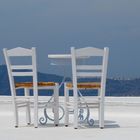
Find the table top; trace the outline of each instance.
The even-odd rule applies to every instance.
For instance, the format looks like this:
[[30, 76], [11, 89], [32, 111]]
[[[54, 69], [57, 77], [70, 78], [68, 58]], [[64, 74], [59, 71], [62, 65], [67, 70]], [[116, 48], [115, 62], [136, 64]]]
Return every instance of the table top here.
[[49, 53], [48, 58], [58, 59], [62, 59], [71, 58], [71, 54], [50, 54]]

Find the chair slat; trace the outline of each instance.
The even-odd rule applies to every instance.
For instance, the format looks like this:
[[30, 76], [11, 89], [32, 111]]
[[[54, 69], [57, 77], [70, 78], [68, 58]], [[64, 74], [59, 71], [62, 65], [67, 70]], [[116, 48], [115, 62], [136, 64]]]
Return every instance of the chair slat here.
[[104, 54], [104, 50], [102, 49], [90, 47], [85, 47], [87, 48], [81, 48], [76, 50], [75, 52], [77, 57], [84, 56], [103, 56]]
[[12, 72], [12, 75], [15, 76], [33, 76], [33, 72]]
[[102, 73], [100, 72], [77, 72], [77, 76], [80, 77], [101, 77], [102, 75]]
[[18, 47], [13, 49], [7, 50], [7, 55], [10, 56], [32, 56], [32, 51], [33, 50], [24, 48]]
[[77, 70], [102, 70], [102, 65], [78, 65], [76, 66]]
[[25, 69], [23, 70], [28, 69], [33, 69], [33, 66], [31, 65], [12, 65], [11, 68], [13, 70], [17, 69], [15, 70]]

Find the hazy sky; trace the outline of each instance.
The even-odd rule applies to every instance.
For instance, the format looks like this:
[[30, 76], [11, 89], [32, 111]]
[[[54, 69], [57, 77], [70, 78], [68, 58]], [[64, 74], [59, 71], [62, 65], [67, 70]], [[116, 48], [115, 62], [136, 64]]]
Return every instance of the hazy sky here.
[[38, 63], [38, 67], [39, 71], [43, 72], [52, 73], [63, 73], [62, 68], [58, 69], [55, 65], [55, 67], [49, 65], [50, 61], [47, 57], [48, 54], [53, 53], [69, 53], [71, 45], [77, 48], [88, 46], [92, 46], [102, 48], [108, 46], [110, 49], [109, 63], [108, 76], [110, 77], [114, 76], [135, 77], [140, 77], [140, 0], [0, 0], [0, 64], [4, 63], [2, 48], [12, 48], [20, 46], [29, 48], [30, 47], [37, 47]]

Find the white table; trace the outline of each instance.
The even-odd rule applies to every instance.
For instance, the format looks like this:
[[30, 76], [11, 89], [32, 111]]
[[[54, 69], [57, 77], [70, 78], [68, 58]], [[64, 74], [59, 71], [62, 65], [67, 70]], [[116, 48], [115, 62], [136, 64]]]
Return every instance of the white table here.
[[[70, 57], [71, 59], [71, 55], [69, 54], [49, 54], [48, 57], [49, 58], [53, 60], [54, 60], [54, 62], [50, 64], [53, 65], [65, 65], [68, 63], [64, 62], [66, 59], [71, 60]], [[45, 125], [46, 124], [48, 119], [52, 121], [54, 121], [54, 119], [49, 116], [48, 117], [47, 110], [48, 107], [46, 103], [44, 110], [44, 116], [39, 119], [40, 124]], [[64, 116], [65, 112], [64, 114], [64, 110], [62, 106], [60, 104], [59, 106], [59, 110], [61, 110], [61, 114], [62, 113], [59, 118], [60, 121]], [[59, 88], [64, 84], [65, 80], [66, 77], [64, 75], [64, 79], [63, 77], [61, 84], [60, 83]], [[53, 99], [51, 97], [48, 102], [49, 102]]]
[[48, 57], [49, 58], [51, 59], [51, 65], [56, 65], [60, 66], [65, 65], [71, 65], [71, 54], [49, 54]]
[[[49, 58], [53, 60], [54, 62], [50, 64], [55, 65], [70, 65], [71, 61], [71, 54], [49, 54], [48, 57]], [[90, 116], [90, 111], [88, 107], [87, 105], [87, 116], [84, 118], [87, 118], [82, 120], [83, 122], [87, 121], [90, 126], [93, 126], [94, 122], [94, 120], [89, 118]], [[64, 83], [66, 78], [65, 74], [64, 77], [61, 83], [59, 89]], [[81, 114], [79, 112], [79, 115], [83, 117], [82, 114], [83, 116], [83, 110]], [[78, 57], [79, 60], [79, 58], [82, 59], [86, 57], [86, 56], [82, 57]], [[66, 69], [64, 67], [61, 68]], [[63, 108], [61, 109], [65, 112], [63, 109]], [[87, 57], [89, 57], [88, 55]]]
[[66, 67], [71, 66], [71, 54], [48, 54], [48, 58], [51, 59], [51, 65], [56, 65], [61, 67], [62, 68], [63, 68], [64, 73], [64, 77], [60, 85], [60, 87], [63, 85], [67, 76], [66, 77], [66, 73], [65, 69], [67, 68], [61, 66], [68, 66]]

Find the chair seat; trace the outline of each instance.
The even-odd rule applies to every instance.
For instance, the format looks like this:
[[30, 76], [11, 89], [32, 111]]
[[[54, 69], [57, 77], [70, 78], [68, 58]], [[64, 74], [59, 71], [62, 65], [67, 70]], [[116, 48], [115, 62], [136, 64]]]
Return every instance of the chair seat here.
[[[28, 88], [33, 87], [33, 83], [31, 82], [19, 82], [21, 83], [16, 83], [15, 86], [16, 88], [21, 87]], [[54, 82], [38, 82], [38, 86], [40, 87], [47, 86], [55, 86], [57, 84]]]
[[[81, 83], [78, 83], [77, 86], [79, 89], [97, 89], [101, 88], [101, 84], [97, 82], [85, 82]], [[72, 83], [68, 83], [67, 82], [66, 87], [71, 88], [73, 87], [73, 84]]]

